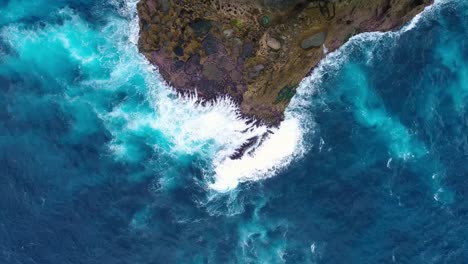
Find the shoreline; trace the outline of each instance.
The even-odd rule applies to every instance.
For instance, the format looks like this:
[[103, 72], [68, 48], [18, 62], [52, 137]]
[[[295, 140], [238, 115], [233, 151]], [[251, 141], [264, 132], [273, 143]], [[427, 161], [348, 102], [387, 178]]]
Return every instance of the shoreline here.
[[[254, 120], [269, 127], [277, 127], [284, 119], [284, 112], [302, 80], [308, 77], [325, 56], [341, 47], [352, 37], [364, 32], [391, 31], [403, 26], [434, 1], [424, 0], [415, 3], [408, 0], [401, 2], [396, 6], [391, 6], [389, 0], [382, 0], [370, 2], [366, 0], [349, 0], [346, 5], [331, 0], [315, 1], [296, 0], [278, 1], [268, 5], [260, 1], [243, 1], [232, 3], [222, 0], [204, 4], [200, 2], [164, 0], [140, 0], [137, 5], [140, 30], [138, 38], [138, 49], [150, 62], [157, 67], [163, 79], [182, 96], [189, 96], [196, 93], [200, 104], [204, 105], [221, 97], [228, 96], [238, 107], [242, 117]], [[325, 54], [324, 46], [329, 50]]]

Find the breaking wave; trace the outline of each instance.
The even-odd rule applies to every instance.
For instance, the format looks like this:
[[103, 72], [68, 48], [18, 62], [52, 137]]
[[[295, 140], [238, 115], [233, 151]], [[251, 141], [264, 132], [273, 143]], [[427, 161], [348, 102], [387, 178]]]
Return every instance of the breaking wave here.
[[[209, 181], [208, 187], [218, 191], [226, 191], [234, 189], [240, 182], [257, 180], [272, 176], [276, 171], [285, 167], [297, 156], [301, 155], [304, 149], [302, 145], [303, 126], [298, 118], [286, 113], [286, 120], [277, 128], [269, 128], [265, 126], [256, 126], [240, 115], [238, 107], [228, 98], [220, 98], [214, 102], [204, 105], [199, 104], [197, 96], [182, 97], [176, 94], [157, 73], [157, 77], [149, 77], [147, 83], [150, 88], [150, 104], [158, 116], [151, 120], [146, 117], [142, 119], [127, 115], [127, 120], [135, 127], [148, 125], [152, 128], [163, 132], [172, 145], [171, 151], [181, 154], [202, 154], [207, 159], [211, 161], [211, 166], [205, 169], [205, 175]], [[232, 154], [251, 138], [264, 136], [268, 135], [262, 143], [252, 146], [251, 151], [239, 159], [231, 159]], [[134, 6], [136, 1], [126, 3], [125, 13], [132, 19], [131, 39], [134, 45], [138, 37], [137, 20]], [[153, 74], [154, 68], [148, 65], [146, 70]], [[139, 54], [138, 59], [144, 59]], [[123, 116], [121, 112], [116, 116]]]
[[[303, 139], [314, 130], [314, 123], [310, 116], [310, 99], [319, 89], [323, 74], [335, 72], [346, 59], [350, 47], [361, 46], [368, 48], [369, 60], [373, 55], [373, 47], [377, 46], [413, 28], [421, 19], [421, 14], [398, 32], [376, 33], [365, 33], [354, 37], [340, 49], [327, 55], [311, 75], [303, 80], [285, 114], [285, 119], [277, 129], [264, 126], [254, 126], [240, 115], [237, 106], [228, 98], [220, 98], [214, 102], [204, 105], [199, 104], [196, 95], [182, 98], [165, 83], [155, 69], [138, 51], [136, 45], [138, 38], [138, 23], [135, 0], [123, 2], [114, 1], [113, 5], [119, 10], [120, 17], [112, 15], [102, 27], [93, 27], [70, 9], [63, 9], [56, 16], [65, 22], [31, 28], [19, 23], [8, 26], [1, 33], [11, 49], [15, 50], [24, 60], [33, 63], [44, 63], [42, 74], [48, 76], [49, 80], [67, 87], [62, 95], [67, 100], [59, 102], [64, 107], [73, 109], [74, 120], [72, 137], [92, 132], [94, 128], [89, 123], [98, 122], [90, 117], [93, 113], [101, 120], [112, 136], [108, 151], [118, 159], [129, 161], [140, 161], [144, 148], [149, 147], [177, 159], [183, 159], [184, 155], [199, 155], [206, 163], [204, 170], [206, 187], [222, 192], [234, 189], [240, 182], [260, 180], [274, 175], [306, 152], [311, 145]], [[402, 145], [411, 141], [409, 133], [397, 125], [390, 123], [386, 126], [395, 127], [395, 132], [409, 138], [396, 143], [395, 152], [400, 151], [402, 156], [423, 155], [423, 147], [416, 153], [411, 153]], [[239, 159], [231, 159], [232, 154], [251, 138], [267, 135], [261, 143], [254, 146]], [[67, 71], [60, 67], [64, 63], [70, 64], [72, 69]], [[53, 52], [54, 59], [42, 57]], [[428, 13], [434, 7], [428, 7], [424, 13]], [[8, 64], [8, 55], [4, 59]]]
[[[222, 98], [208, 105], [203, 106], [197, 103], [197, 96], [186, 98], [176, 97], [174, 92], [159, 79], [151, 85], [153, 107], [159, 114], [152, 127], [162, 131], [174, 145], [171, 150], [184, 153], [203, 153], [211, 162], [211, 167], [205, 170], [206, 177], [213, 180], [208, 186], [213, 189], [222, 192], [234, 189], [241, 182], [259, 180], [273, 176], [290, 164], [294, 159], [302, 156], [307, 149], [311, 147], [304, 140], [304, 136], [312, 131], [314, 127], [313, 121], [305, 110], [310, 107], [310, 97], [319, 90], [322, 77], [325, 73], [335, 72], [347, 59], [350, 50], [358, 46], [369, 48], [367, 52], [370, 61], [374, 53], [374, 49], [383, 43], [390, 46], [402, 34], [414, 28], [426, 14], [442, 1], [438, 1], [433, 5], [427, 8], [399, 31], [366, 33], [355, 36], [339, 50], [329, 54], [311, 74], [303, 80], [285, 114], [285, 119], [278, 128], [270, 129], [264, 126], [251, 126], [248, 121], [240, 116], [236, 105], [227, 98]], [[395, 151], [398, 157], [405, 158], [424, 155], [425, 149], [416, 142], [416, 147], [404, 145], [412, 141], [410, 134], [404, 127], [398, 124], [387, 123], [382, 126], [393, 127], [394, 133], [399, 137], [391, 148]], [[253, 137], [260, 137], [266, 133], [268, 137], [252, 151], [247, 153], [239, 159], [231, 159], [230, 156], [243, 144]], [[126, 8], [127, 12], [131, 13], [133, 23], [136, 24], [135, 8]], [[133, 30], [132, 38], [137, 39], [137, 32]], [[366, 122], [388, 122], [379, 120], [370, 121], [366, 118]]]

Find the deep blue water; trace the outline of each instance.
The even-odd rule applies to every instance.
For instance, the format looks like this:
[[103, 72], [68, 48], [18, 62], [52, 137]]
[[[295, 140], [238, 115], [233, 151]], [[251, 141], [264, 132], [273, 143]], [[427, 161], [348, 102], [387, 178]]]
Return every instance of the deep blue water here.
[[410, 263], [468, 263], [468, 2], [461, 0], [445, 1], [426, 11], [414, 27], [393, 33], [360, 35], [327, 59], [303, 84], [290, 109], [307, 126], [302, 130], [306, 152], [272, 177], [242, 183], [230, 192], [220, 193], [209, 188], [211, 163], [230, 140], [215, 128], [198, 126], [199, 117], [220, 118], [212, 113], [230, 114], [229, 107], [214, 106], [208, 109], [179, 102], [137, 52], [134, 42], [136, 25], [134, 3], [119, 1], [71, 0], [0, 0], [0, 263], [10, 264], [49, 263]]

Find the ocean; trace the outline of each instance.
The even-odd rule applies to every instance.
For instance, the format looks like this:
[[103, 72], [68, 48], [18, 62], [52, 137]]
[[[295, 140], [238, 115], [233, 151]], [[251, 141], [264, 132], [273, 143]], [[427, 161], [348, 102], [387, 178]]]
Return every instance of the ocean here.
[[239, 114], [236, 105], [226, 98], [201, 106], [195, 97], [179, 97], [137, 50], [138, 24], [135, 0], [0, 0], [0, 264], [85, 264], [230, 263], [468, 263], [468, 2], [464, 0], [438, 1], [402, 28], [392, 32], [359, 34], [338, 50], [330, 54], [303, 80], [286, 113], [286, 119], [254, 153], [236, 161], [228, 159], [234, 150], [249, 138], [266, 132], [270, 128], [250, 126]]

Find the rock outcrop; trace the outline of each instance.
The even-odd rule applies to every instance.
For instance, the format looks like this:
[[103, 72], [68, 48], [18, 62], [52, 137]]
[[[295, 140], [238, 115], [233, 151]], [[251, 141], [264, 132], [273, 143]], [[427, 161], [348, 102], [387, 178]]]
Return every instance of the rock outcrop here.
[[157, 66], [163, 78], [181, 93], [191, 93], [196, 90], [201, 100], [211, 100], [221, 96], [228, 95], [239, 104], [242, 114], [249, 117], [254, 117], [269, 125], [276, 126], [283, 118], [283, 113], [301, 80], [315, 67], [324, 55], [323, 45], [330, 51], [337, 49], [352, 36], [362, 32], [391, 30], [405, 24], [433, 0], [239, 0], [235, 1], [223, 0], [141, 0], [138, 5], [140, 24], [139, 50], [152, 63]]

